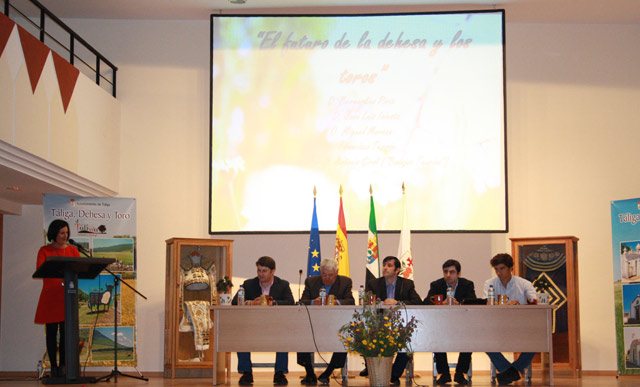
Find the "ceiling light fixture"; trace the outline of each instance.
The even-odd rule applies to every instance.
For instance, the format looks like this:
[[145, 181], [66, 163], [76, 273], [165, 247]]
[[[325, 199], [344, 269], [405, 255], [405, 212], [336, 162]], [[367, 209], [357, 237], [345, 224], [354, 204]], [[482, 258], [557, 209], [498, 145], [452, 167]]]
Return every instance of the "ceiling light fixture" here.
[[230, 3], [235, 4], [245, 4], [246, 2], [246, 0], [229, 0]]

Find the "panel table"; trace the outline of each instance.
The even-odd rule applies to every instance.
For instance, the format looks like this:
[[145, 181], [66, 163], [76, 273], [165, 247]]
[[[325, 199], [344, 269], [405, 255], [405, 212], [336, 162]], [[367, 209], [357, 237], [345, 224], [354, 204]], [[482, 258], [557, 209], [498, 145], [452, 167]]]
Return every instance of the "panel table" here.
[[[415, 352], [549, 352], [549, 383], [553, 385], [552, 307], [548, 305], [519, 305], [471, 306], [461, 305], [457, 306], [407, 306], [401, 309], [405, 321], [414, 315], [419, 321], [411, 343], [411, 350]], [[340, 327], [350, 321], [357, 306], [312, 306], [297, 305], [264, 307], [256, 306], [214, 306], [214, 352], [345, 352], [337, 334]], [[214, 361], [213, 384], [216, 384], [216, 366]]]

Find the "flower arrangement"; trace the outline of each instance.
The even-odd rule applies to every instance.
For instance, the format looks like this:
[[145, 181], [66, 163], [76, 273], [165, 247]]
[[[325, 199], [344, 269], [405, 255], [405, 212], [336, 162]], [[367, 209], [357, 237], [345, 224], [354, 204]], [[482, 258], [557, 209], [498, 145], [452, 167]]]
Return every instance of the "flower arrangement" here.
[[225, 276], [219, 280], [216, 284], [216, 288], [218, 292], [227, 293], [229, 292], [233, 285], [231, 281], [228, 276]]
[[397, 352], [408, 347], [413, 333], [417, 326], [417, 320], [413, 316], [407, 323], [401, 316], [400, 306], [394, 306], [389, 308], [364, 305], [362, 310], [354, 312], [352, 321], [339, 328], [339, 338], [349, 353], [358, 353], [365, 357], [391, 357]]

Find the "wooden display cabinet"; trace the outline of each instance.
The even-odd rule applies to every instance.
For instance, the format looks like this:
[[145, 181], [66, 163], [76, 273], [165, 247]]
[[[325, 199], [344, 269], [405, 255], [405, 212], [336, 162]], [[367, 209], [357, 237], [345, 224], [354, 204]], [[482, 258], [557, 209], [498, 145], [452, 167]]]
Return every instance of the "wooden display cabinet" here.
[[[538, 292], [544, 292], [549, 293], [551, 304], [557, 307], [553, 315], [553, 347], [554, 369], [560, 369], [571, 370], [574, 375], [580, 374], [581, 369], [580, 329], [579, 306], [578, 267], [577, 246], [578, 238], [573, 236], [562, 236], [559, 237], [511, 238], [515, 274], [531, 281]], [[540, 359], [537, 354], [532, 365], [539, 367], [548, 362], [548, 359]]]
[[[218, 304], [216, 282], [225, 276], [232, 278], [232, 240], [181, 238], [173, 238], [166, 241], [165, 335], [164, 340], [164, 378], [201, 377], [211, 377], [213, 366], [213, 314], [209, 306]], [[230, 354], [219, 353], [216, 360], [217, 377], [224, 378], [225, 369], [229, 376]]]

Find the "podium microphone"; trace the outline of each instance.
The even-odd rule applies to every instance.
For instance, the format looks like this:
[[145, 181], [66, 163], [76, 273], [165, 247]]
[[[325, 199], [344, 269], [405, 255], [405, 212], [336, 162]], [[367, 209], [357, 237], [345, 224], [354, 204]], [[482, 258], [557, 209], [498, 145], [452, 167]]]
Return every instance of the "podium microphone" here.
[[298, 302], [302, 303], [301, 302], [300, 299], [301, 295], [300, 294], [301, 280], [303, 272], [303, 271], [301, 268], [299, 271], [298, 294]]
[[68, 241], [67, 242], [77, 248], [78, 250], [86, 255], [91, 253], [85, 249], [82, 245], [72, 239], [68, 239]]

